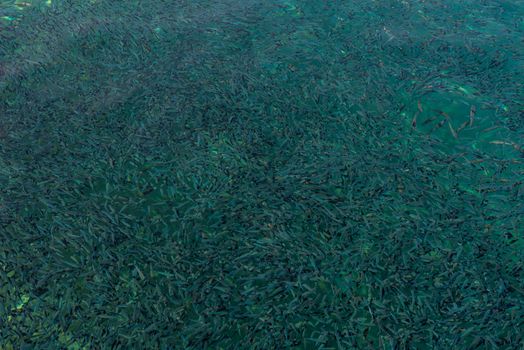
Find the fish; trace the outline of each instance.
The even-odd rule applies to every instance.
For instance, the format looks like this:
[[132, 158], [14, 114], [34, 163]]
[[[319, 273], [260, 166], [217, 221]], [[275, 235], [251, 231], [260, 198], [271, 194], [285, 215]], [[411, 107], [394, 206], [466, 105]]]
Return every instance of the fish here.
[[434, 116], [432, 117], [431, 117], [427, 119], [424, 121], [423, 125], [425, 125], [437, 119], [437, 118], [438, 117]]
[[423, 111], [423, 110], [420, 100], [418, 100], [417, 105], [418, 110], [421, 114]]
[[524, 148], [517, 144], [518, 143], [505, 141], [499, 140], [489, 141], [490, 144], [501, 145], [505, 145], [512, 146], [515, 150], [520, 152], [524, 152]]
[[457, 129], [457, 133], [461, 133], [459, 132], [461, 131], [468, 125], [469, 121], [465, 121], [465, 122], [461, 124], [459, 128]]
[[503, 141], [499, 140], [496, 140], [488, 142], [491, 144], [502, 145], [508, 145], [513, 146], [513, 143], [511, 142]]
[[22, 7], [28, 7], [33, 5], [29, 2], [17, 2], [19, 3], [15, 3], [15, 7], [16, 6], [24, 8]]
[[446, 118], [446, 120], [450, 120], [450, 119], [449, 115], [445, 112], [441, 111], [438, 111], [440, 114]]
[[434, 130], [441, 128], [445, 123], [446, 121], [446, 119], [444, 119], [440, 121], [433, 129]]
[[496, 125], [495, 126], [489, 127], [485, 129], [481, 130], [481, 132], [486, 132], [494, 130], [501, 127], [502, 126]]
[[419, 112], [415, 113], [415, 114], [412, 120], [411, 125], [414, 128], [416, 128], [417, 124], [417, 118], [419, 114]]
[[511, 145], [511, 143], [505, 141], [495, 140], [493, 141], [488, 142], [491, 144], [509, 145]]
[[447, 113], [442, 111], [439, 111], [440, 114], [445, 117], [445, 119], [441, 121], [441, 122], [439, 126], [440, 128], [447, 120], [449, 128], [452, 134], [455, 139], [458, 139], [458, 135], [456, 131], [454, 129], [451, 123], [451, 119]]
[[449, 120], [448, 121], [448, 125], [450, 130], [452, 134], [455, 139], [458, 139], [458, 135], [456, 131], [454, 129]]
[[473, 125], [475, 114], [476, 116], [476, 106], [474, 105], [472, 105], [470, 109], [469, 118], [469, 125], [470, 127]]

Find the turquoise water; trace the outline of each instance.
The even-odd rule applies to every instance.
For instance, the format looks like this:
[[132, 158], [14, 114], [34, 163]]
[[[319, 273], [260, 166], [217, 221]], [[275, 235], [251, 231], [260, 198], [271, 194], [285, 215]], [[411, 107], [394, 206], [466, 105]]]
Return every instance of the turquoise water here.
[[249, 349], [521, 349], [524, 345], [524, 271], [524, 170], [523, 61], [524, 2], [516, 0], [450, 1], [396, 0], [374, 1], [89, 1], [0, 1], [0, 349], [234, 348]]

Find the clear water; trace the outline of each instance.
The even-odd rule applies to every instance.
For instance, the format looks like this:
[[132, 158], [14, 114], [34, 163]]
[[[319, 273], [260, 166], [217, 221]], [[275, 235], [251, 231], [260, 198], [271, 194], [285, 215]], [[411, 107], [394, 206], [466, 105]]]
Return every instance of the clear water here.
[[104, 1], [0, 1], [0, 348], [175, 348], [516, 349], [523, 347], [524, 170], [523, 61], [524, 2], [518, 0], [444, 1], [411, 0], [355, 1]]

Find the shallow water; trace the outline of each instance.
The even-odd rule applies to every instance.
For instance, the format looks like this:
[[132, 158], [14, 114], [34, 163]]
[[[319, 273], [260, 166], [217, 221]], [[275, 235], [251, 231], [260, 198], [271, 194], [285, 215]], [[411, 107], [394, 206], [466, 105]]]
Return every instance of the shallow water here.
[[524, 168], [523, 61], [524, 2], [515, 0], [451, 1], [394, 0], [378, 1], [75, 1], [0, 1], [0, 301], [0, 348], [267, 348], [428, 349], [519, 348], [524, 346], [523, 329]]

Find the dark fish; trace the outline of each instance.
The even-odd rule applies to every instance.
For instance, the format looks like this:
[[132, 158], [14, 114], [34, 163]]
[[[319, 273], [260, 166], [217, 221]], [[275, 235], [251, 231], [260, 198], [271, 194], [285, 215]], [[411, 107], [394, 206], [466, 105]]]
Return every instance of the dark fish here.
[[440, 121], [432, 130], [432, 131], [436, 130], [440, 128], [445, 124], [446, 120], [447, 119], [444, 119]]
[[461, 133], [459, 132], [461, 131], [468, 125], [469, 121], [465, 121], [464, 123], [460, 125], [461, 126], [457, 129], [457, 133]]
[[438, 117], [434, 116], [432, 117], [431, 117], [427, 119], [424, 121], [423, 125], [425, 125], [437, 119], [437, 118]]
[[469, 126], [471, 127], [473, 125], [474, 119], [476, 112], [476, 106], [474, 105], [472, 105], [470, 109], [469, 120]]
[[[458, 137], [458, 136], [457, 132], [456, 132], [451, 124], [451, 119], [447, 113], [442, 111], [439, 111], [440, 114], [445, 117], [445, 120], [441, 121], [441, 124], [442, 124], [447, 121], [448, 123], [449, 128], [454, 138], [457, 139]], [[439, 125], [440, 128], [442, 125]]]
[[416, 128], [417, 124], [417, 118], [419, 114], [419, 112], [415, 113], [415, 114], [412, 120], [411, 125], [414, 128]]

